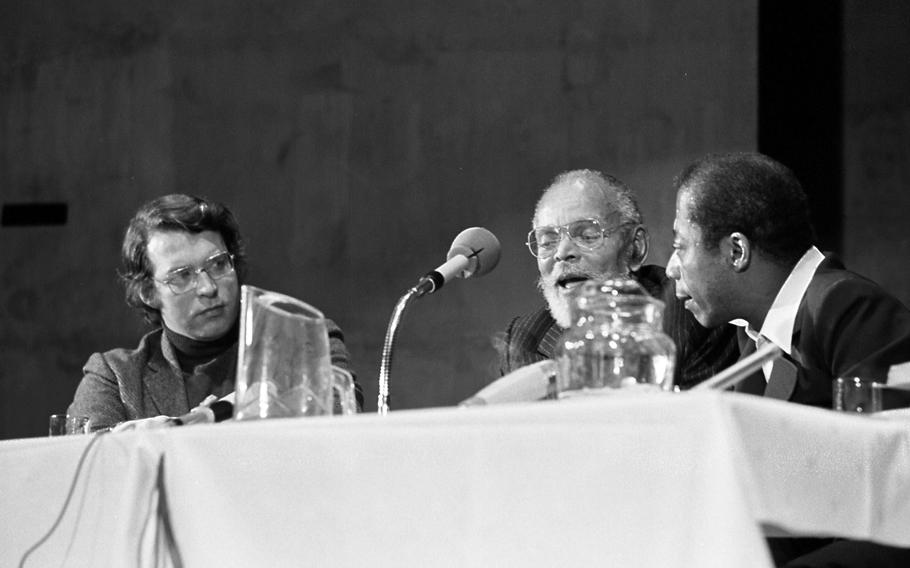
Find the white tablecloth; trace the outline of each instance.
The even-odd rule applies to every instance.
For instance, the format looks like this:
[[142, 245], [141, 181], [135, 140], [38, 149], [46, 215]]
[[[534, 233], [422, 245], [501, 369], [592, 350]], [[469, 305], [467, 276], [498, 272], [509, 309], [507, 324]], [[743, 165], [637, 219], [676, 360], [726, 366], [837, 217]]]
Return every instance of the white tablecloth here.
[[723, 398], [735, 437], [742, 478], [746, 486], [754, 517], [765, 525], [767, 534], [820, 535], [837, 536], [910, 547], [910, 417], [906, 413], [897, 420], [886, 420], [887, 413], [872, 415], [846, 414], [757, 397], [728, 393]]
[[615, 397], [465, 409], [448, 408], [375, 415], [235, 423], [105, 435], [91, 448], [62, 523], [42, 542], [62, 507], [87, 436], [0, 442], [0, 502], [6, 522], [0, 530], [0, 566], [16, 566], [28, 548], [41, 541], [25, 565], [110, 566], [286, 566], [309, 565], [358, 566], [622, 565], [627, 566], [770, 566], [761, 527], [773, 533], [847, 536], [910, 547], [910, 422], [876, 420], [731, 393], [687, 393]]
[[168, 566], [170, 559], [159, 517], [160, 445], [145, 437], [105, 435], [101, 437], [77, 436], [15, 440], [0, 443], [0, 559], [0, 567], [14, 567], [25, 561], [25, 566]]

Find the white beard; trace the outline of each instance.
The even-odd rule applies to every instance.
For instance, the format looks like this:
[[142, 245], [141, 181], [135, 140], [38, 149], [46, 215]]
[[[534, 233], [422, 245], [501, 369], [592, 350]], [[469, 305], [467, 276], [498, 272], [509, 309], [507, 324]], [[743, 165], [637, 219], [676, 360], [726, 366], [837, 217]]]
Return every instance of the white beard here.
[[[559, 326], [566, 329], [575, 325], [574, 316], [575, 308], [574, 303], [576, 295], [572, 292], [567, 292], [555, 284], [559, 277], [555, 275], [546, 280], [542, 277], [538, 279], [538, 286], [547, 302], [551, 315]], [[629, 275], [606, 272], [585, 271], [585, 274], [589, 280], [605, 280], [611, 278], [624, 277]], [[578, 291], [583, 284], [580, 284], [574, 291]]]
[[548, 304], [550, 313], [558, 325], [564, 329], [572, 326], [572, 306], [569, 298], [558, 293], [554, 286], [549, 286], [541, 282], [540, 287], [545, 298]]

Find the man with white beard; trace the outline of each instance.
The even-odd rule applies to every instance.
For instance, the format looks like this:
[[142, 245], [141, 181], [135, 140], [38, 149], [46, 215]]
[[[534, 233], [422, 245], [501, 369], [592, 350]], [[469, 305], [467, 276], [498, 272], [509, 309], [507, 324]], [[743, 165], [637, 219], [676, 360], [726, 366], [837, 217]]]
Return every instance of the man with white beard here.
[[538, 285], [547, 303], [530, 313], [513, 319], [506, 331], [505, 346], [501, 354], [500, 371], [505, 374], [523, 366], [553, 357], [559, 339], [571, 323], [571, 304], [574, 290], [586, 280], [630, 276], [640, 283], [648, 293], [665, 303], [663, 328], [677, 346], [675, 382], [681, 389], [688, 389], [737, 361], [739, 354], [733, 326], [726, 325], [710, 330], [701, 326], [675, 296], [674, 284], [659, 266], [643, 265], [648, 253], [649, 237], [633, 194], [625, 184], [613, 176], [590, 170], [574, 170], [560, 174], [543, 193], [536, 206], [527, 245], [537, 260], [540, 277]]

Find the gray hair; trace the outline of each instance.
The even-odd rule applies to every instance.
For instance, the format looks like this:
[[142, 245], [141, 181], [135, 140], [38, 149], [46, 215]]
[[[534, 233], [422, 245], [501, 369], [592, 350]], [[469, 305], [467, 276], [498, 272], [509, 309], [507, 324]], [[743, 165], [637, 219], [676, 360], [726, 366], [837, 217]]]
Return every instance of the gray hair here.
[[615, 205], [622, 218], [622, 222], [638, 225], [643, 224], [643, 219], [634, 194], [626, 184], [612, 175], [589, 169], [579, 169], [564, 172], [557, 175], [545, 190], [536, 204], [533, 219], [536, 221], [542, 201], [555, 186], [562, 185], [575, 184], [580, 187], [597, 189], [601, 192], [605, 209], [601, 215], [605, 217], [611, 212], [606, 210], [606, 205], [611, 203]]

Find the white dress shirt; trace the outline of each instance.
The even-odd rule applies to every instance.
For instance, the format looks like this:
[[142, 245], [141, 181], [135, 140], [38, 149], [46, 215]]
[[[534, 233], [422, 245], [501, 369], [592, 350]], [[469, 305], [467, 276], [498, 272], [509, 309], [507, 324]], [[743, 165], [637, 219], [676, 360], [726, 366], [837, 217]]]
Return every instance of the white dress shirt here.
[[[793, 330], [798, 309], [804, 295], [818, 267], [826, 257], [813, 245], [804, 254], [796, 264], [778, 292], [772, 305], [765, 317], [761, 330], [757, 332], [743, 319], [732, 320], [730, 323], [744, 328], [747, 335], [754, 341], [759, 348], [770, 341], [791, 356]], [[773, 365], [772, 361], [764, 364], [762, 369], [766, 381], [769, 379]]]

